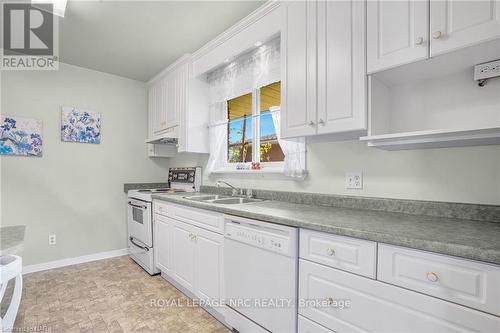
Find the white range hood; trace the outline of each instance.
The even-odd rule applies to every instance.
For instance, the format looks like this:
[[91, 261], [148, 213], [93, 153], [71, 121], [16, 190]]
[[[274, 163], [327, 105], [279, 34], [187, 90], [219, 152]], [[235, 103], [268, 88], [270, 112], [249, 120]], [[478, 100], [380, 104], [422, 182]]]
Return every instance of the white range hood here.
[[175, 126], [168, 128], [160, 132], [155, 133], [154, 132], [152, 136], [145, 140], [146, 143], [153, 144], [159, 144], [176, 145], [178, 144], [179, 132], [178, 126]]
[[151, 144], [158, 144], [177, 145], [178, 143], [178, 138], [169, 137], [160, 135], [161, 136], [155, 136], [151, 138], [146, 139], [145, 142]]

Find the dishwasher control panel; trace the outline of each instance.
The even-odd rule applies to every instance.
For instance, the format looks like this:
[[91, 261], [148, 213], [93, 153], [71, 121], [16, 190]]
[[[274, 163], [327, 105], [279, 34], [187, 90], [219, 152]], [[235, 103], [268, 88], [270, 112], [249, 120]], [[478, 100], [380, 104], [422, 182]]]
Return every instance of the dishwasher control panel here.
[[274, 230], [253, 225], [248, 225], [239, 223], [229, 222], [225, 225], [225, 237], [231, 239], [244, 243], [268, 250], [286, 255], [290, 255], [290, 238], [286, 236], [286, 232], [279, 230]]

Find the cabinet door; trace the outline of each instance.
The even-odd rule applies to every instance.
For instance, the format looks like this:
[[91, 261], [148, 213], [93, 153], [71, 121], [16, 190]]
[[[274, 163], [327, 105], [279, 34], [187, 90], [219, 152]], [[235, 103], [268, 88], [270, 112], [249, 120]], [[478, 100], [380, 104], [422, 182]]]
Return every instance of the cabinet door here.
[[168, 81], [168, 92], [167, 90], [168, 98], [166, 113], [167, 121], [167, 126], [170, 127], [175, 126], [176, 116], [176, 109], [178, 100], [177, 91], [177, 80], [176, 73], [170, 73]]
[[386, 0], [369, 0], [367, 3], [367, 67], [368, 73], [370, 73], [427, 58], [428, 56], [428, 28], [429, 24], [428, 11], [428, 1], [414, 0], [400, 0], [396, 1]]
[[462, 306], [384, 283], [345, 272], [301, 259], [299, 263], [299, 300], [312, 300], [320, 303], [311, 302], [299, 308], [299, 314], [312, 320], [336, 332], [402, 332], [411, 333], [434, 332], [500, 332], [500, 318]]
[[149, 87], [148, 92], [148, 137], [152, 137], [154, 132], [153, 128], [155, 120], [154, 121], [155, 114], [153, 105], [154, 101], [154, 92], [153, 87]]
[[318, 108], [318, 134], [337, 133], [358, 130], [365, 130], [367, 126], [366, 93], [365, 45], [365, 1], [353, 0], [344, 0], [342, 1], [318, 1], [318, 8]]
[[173, 222], [173, 247], [172, 270], [172, 277], [179, 283], [190, 291], [195, 291], [195, 255], [196, 245], [194, 239], [193, 226], [176, 221]]
[[163, 78], [154, 83], [150, 88], [151, 93], [149, 102], [152, 118], [151, 116], [152, 123], [151, 127], [153, 131], [153, 135], [157, 135], [162, 133], [167, 127], [167, 97], [168, 84], [167, 80]]
[[154, 249], [155, 263], [156, 267], [167, 274], [171, 274], [172, 268], [172, 239], [173, 227], [172, 220], [164, 216], [156, 214], [154, 216], [155, 227], [154, 234]]
[[284, 55], [282, 59], [282, 68], [281, 129], [282, 138], [316, 134], [316, 72], [317, 68], [316, 59], [316, 13], [317, 5], [316, 1], [293, 1], [284, 3], [284, 25], [281, 42]]
[[430, 10], [431, 16], [430, 28], [431, 40], [431, 56], [433, 56], [500, 37], [500, 0], [431, 0]]
[[223, 298], [222, 292], [223, 286], [222, 282], [223, 270], [223, 235], [197, 228], [195, 240], [196, 244], [196, 265], [195, 269], [196, 281], [196, 296], [201, 299], [218, 301]]

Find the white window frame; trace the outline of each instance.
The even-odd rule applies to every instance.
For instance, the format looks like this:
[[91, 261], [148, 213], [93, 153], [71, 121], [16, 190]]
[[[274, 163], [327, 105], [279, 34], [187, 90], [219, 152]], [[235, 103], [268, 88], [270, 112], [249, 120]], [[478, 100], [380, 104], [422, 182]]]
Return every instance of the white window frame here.
[[[218, 173], [283, 173], [284, 167], [284, 161], [272, 162], [260, 162], [260, 92], [261, 87], [252, 90], [252, 134], [252, 162], [241, 163], [228, 163], [228, 142], [227, 129], [225, 132], [224, 154], [221, 154], [225, 160], [220, 164], [224, 166], [215, 172]], [[253, 162], [259, 162], [261, 167], [261, 170], [251, 170], [251, 163]], [[246, 169], [237, 169], [239, 165], [244, 165]], [[229, 119], [226, 118], [227, 126], [229, 126]]]

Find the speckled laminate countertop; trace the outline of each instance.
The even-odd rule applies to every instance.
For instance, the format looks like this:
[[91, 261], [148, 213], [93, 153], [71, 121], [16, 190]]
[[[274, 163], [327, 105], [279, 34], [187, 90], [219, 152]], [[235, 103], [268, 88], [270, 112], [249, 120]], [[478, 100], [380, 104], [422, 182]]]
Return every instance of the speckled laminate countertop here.
[[[153, 195], [153, 199], [165, 201], [242, 217], [250, 218], [273, 223], [321, 231], [384, 243], [461, 257], [500, 265], [500, 223], [451, 218], [357, 209], [320, 206], [279, 201], [268, 201], [240, 204], [216, 204], [189, 200], [184, 198], [187, 193], [178, 194], [163, 194]], [[201, 193], [201, 196], [209, 193]]]

